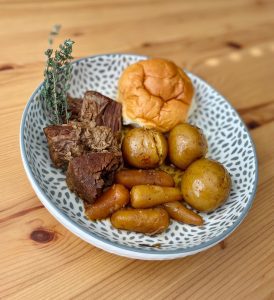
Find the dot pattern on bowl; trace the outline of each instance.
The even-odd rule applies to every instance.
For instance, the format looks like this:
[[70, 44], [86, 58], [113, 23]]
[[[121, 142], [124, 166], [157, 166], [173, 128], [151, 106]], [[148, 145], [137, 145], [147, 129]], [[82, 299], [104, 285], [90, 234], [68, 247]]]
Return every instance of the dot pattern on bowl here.
[[[50, 201], [73, 221], [97, 236], [113, 242], [135, 248], [150, 249], [157, 251], [187, 249], [208, 241], [219, 236], [238, 220], [251, 199], [252, 190], [256, 180], [256, 162], [251, 140], [243, 124], [235, 112], [224, 98], [206, 83], [193, 74], [189, 74], [195, 87], [197, 105], [189, 121], [203, 129], [208, 141], [209, 147], [208, 156], [219, 161], [225, 165], [232, 177], [232, 190], [228, 201], [216, 211], [206, 214], [201, 214], [205, 220], [205, 225], [197, 227], [172, 221], [166, 232], [152, 237], [141, 234], [119, 230], [112, 227], [109, 219], [100, 221], [92, 222], [85, 217], [83, 204], [81, 200], [68, 190], [65, 179], [65, 173], [53, 167], [49, 155], [46, 139], [42, 130], [49, 122], [44, 112], [40, 96], [41, 88], [37, 90], [30, 101], [24, 126], [24, 139], [27, 161], [36, 180]], [[145, 58], [140, 56], [114, 54], [87, 58], [73, 63], [73, 74], [71, 82], [70, 94], [74, 97], [82, 97], [86, 90], [95, 90], [115, 99], [116, 97], [118, 80], [123, 69], [129, 65]]]

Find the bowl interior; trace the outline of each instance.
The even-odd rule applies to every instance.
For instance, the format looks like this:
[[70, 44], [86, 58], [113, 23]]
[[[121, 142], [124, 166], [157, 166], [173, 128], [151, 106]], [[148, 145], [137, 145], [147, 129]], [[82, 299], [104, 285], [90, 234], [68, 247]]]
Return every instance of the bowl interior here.
[[[81, 200], [67, 189], [64, 172], [53, 167], [49, 155], [46, 139], [43, 132], [43, 128], [48, 125], [48, 120], [43, 111], [40, 95], [41, 88], [38, 88], [31, 98], [23, 120], [23, 144], [25, 156], [24, 158], [30, 169], [34, 180], [39, 186], [49, 202], [53, 203], [58, 213], [66, 215], [70, 220], [72, 225], [76, 225], [84, 231], [89, 233], [92, 238], [101, 240], [118, 247], [125, 247], [134, 251], [138, 249], [147, 252], [153, 251], [163, 253], [173, 251], [181, 252], [202, 249], [214, 242], [220, 240], [239, 223], [246, 213], [252, 201], [256, 184], [256, 157], [251, 139], [245, 127], [235, 111], [225, 99], [206, 83], [193, 74], [189, 74], [196, 89], [196, 107], [189, 121], [202, 128], [208, 141], [209, 148], [208, 157], [218, 160], [225, 165], [232, 177], [232, 190], [228, 201], [218, 209], [211, 213], [201, 214], [205, 220], [205, 225], [200, 227], [183, 224], [173, 221], [166, 232], [152, 237], [136, 233], [118, 230], [112, 227], [109, 220], [91, 222], [85, 217], [83, 204]], [[115, 54], [85, 58], [73, 63], [73, 76], [71, 82], [70, 94], [75, 97], [82, 97], [86, 90], [95, 90], [115, 99], [117, 91], [117, 83], [122, 70], [128, 65], [145, 58], [141, 56]]]

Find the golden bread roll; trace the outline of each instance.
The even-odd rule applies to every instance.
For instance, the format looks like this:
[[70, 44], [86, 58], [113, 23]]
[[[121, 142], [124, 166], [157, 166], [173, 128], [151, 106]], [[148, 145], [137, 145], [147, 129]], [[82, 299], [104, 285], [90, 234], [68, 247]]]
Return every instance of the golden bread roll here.
[[124, 123], [150, 128], [154, 128], [162, 132], [168, 132], [175, 126], [180, 123], [186, 121], [192, 101], [194, 90], [192, 83], [190, 79], [183, 70], [170, 61], [163, 59], [155, 58], [138, 62], [125, 69], [119, 81], [118, 92], [118, 100], [123, 106], [123, 115]]

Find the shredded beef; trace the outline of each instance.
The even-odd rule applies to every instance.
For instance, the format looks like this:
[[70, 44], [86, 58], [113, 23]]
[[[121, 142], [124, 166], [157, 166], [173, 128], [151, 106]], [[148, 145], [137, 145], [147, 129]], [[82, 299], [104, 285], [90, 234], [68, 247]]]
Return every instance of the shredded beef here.
[[96, 122], [96, 125], [110, 127], [113, 132], [120, 131], [122, 126], [121, 120], [122, 108], [121, 104], [95, 91], [87, 91], [84, 95], [84, 99], [74, 98], [68, 95], [67, 99], [68, 105], [68, 111], [70, 114], [70, 120], [86, 121], [90, 121], [92, 120]]
[[98, 151], [106, 150], [112, 146], [115, 141], [115, 140], [114, 136], [110, 128], [103, 126], [97, 126], [93, 128], [86, 128], [83, 133], [81, 137], [81, 139], [86, 146], [93, 150], [97, 152]]
[[80, 142], [80, 137], [81, 131], [79, 128], [75, 128], [71, 125], [52, 125], [44, 128], [44, 132], [46, 136], [48, 143], [50, 156], [53, 163], [57, 168], [66, 166], [68, 162], [74, 157], [81, 155], [84, 151], [84, 146]]
[[122, 108], [121, 104], [97, 92], [93, 91], [87, 91], [84, 96], [83, 103], [79, 117], [81, 121], [87, 121], [94, 120], [97, 126], [105, 126], [110, 128], [114, 132], [120, 131], [122, 126], [121, 120]]
[[67, 125], [52, 125], [44, 128], [44, 132], [47, 138], [50, 156], [53, 162], [54, 166], [58, 168], [62, 167], [66, 167], [67, 163], [74, 157], [77, 157], [86, 152], [92, 151], [93, 152], [115, 152], [120, 151], [120, 133], [113, 133], [109, 127], [101, 126], [97, 126], [94, 122], [72, 122]]
[[67, 174], [67, 184], [70, 190], [76, 193], [82, 199], [89, 203], [93, 203], [98, 196], [102, 193], [104, 187], [111, 184], [113, 180], [114, 173], [120, 166], [122, 162], [122, 157], [121, 152], [89, 152], [84, 154], [79, 157], [73, 158], [69, 163]]
[[79, 114], [79, 121], [83, 122], [87, 122], [94, 121], [96, 124], [96, 117], [98, 116], [99, 112], [99, 107], [96, 102], [87, 98], [86, 95], [87, 94], [86, 92], [83, 101], [83, 102], [80, 113]]
[[114, 172], [120, 168], [122, 164], [122, 157], [120, 148], [121, 142], [121, 104], [114, 101], [94, 91], [89, 91], [84, 94], [84, 100], [68, 97], [68, 110], [70, 113], [70, 119], [69, 124], [47, 126], [44, 130], [48, 143], [50, 156], [55, 167], [67, 167], [67, 183], [69, 188], [85, 201], [92, 203], [101, 193], [104, 188], [112, 184], [113, 180]]
[[81, 109], [83, 103], [83, 99], [73, 98], [70, 96], [68, 96], [67, 99], [68, 107], [68, 111], [70, 114], [70, 120], [78, 120]]

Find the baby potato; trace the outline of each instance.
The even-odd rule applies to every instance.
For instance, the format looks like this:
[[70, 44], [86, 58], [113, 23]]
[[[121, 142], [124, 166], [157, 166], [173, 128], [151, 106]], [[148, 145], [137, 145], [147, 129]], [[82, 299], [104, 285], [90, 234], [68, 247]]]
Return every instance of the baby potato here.
[[153, 185], [166, 186], [170, 187], [174, 186], [174, 181], [172, 177], [172, 176], [165, 172], [160, 170], [120, 170], [122, 171], [118, 171], [115, 175], [115, 182], [123, 185], [127, 187], [127, 188], [131, 188], [136, 185], [140, 185], [149, 184]]
[[144, 169], [153, 168], [157, 167], [163, 163], [167, 155], [167, 142], [163, 134], [153, 129], [135, 128], [130, 130], [125, 134], [122, 145], [122, 152], [124, 160], [130, 165], [134, 167]]
[[143, 209], [135, 209], [129, 208], [131, 209], [123, 209], [116, 212], [111, 216], [111, 222], [114, 227], [118, 229], [121, 229], [138, 232], [151, 235], [157, 234], [162, 232], [166, 230], [169, 225], [169, 217], [167, 212], [163, 208]]
[[168, 213], [171, 218], [177, 221], [193, 225], [203, 225], [204, 222], [202, 217], [191, 210], [187, 208], [181, 203], [178, 201], [174, 201], [176, 202], [170, 202], [162, 204], [164, 208]]
[[178, 201], [182, 200], [182, 196], [179, 189], [174, 187], [164, 187], [153, 185], [137, 185], [132, 188], [130, 194], [130, 199], [132, 207], [137, 208], [148, 208], [156, 206], [163, 203], [169, 202]]
[[202, 157], [206, 155], [207, 149], [207, 142], [201, 130], [196, 127], [186, 123], [180, 124], [174, 127], [171, 131], [169, 135], [168, 140], [169, 156], [170, 160], [174, 165], [183, 170], [187, 168], [193, 161]]
[[86, 214], [89, 219], [92, 220], [102, 219], [106, 218], [114, 212], [125, 206], [129, 201], [129, 192], [123, 185], [119, 184], [114, 184], [98, 198], [94, 204], [89, 205], [86, 209]]
[[182, 177], [181, 188], [184, 200], [190, 205], [194, 208], [201, 211], [205, 211], [209, 212], [214, 210], [225, 202], [229, 195], [231, 187], [231, 180], [230, 176], [228, 172], [223, 165], [216, 161], [203, 158], [205, 159], [200, 159], [191, 164], [188, 168], [184, 173]]

